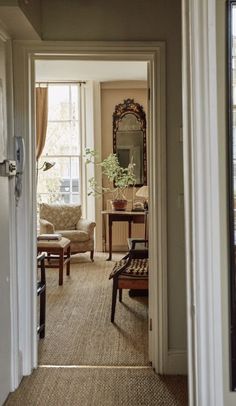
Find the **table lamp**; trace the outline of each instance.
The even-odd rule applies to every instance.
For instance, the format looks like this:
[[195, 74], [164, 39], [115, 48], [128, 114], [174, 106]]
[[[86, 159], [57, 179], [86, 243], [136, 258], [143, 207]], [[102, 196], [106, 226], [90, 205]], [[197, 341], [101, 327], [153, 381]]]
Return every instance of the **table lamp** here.
[[136, 192], [136, 196], [144, 198], [144, 209], [147, 210], [148, 210], [148, 186], [145, 185], [143, 186]]

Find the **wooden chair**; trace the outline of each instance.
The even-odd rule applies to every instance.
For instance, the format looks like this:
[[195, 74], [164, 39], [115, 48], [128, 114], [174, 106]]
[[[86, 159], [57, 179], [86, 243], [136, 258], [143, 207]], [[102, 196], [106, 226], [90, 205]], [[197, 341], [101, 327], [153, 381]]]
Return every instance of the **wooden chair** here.
[[117, 291], [119, 288], [119, 301], [122, 302], [122, 290], [125, 289], [138, 290], [142, 291], [144, 290], [148, 290], [148, 241], [144, 239], [131, 239], [130, 243], [131, 247], [127, 255], [116, 263], [108, 279], [113, 279], [112, 299], [111, 316], [111, 322], [114, 322], [117, 295]]
[[45, 254], [41, 253], [43, 254], [38, 255], [37, 258], [37, 265], [40, 270], [40, 278], [37, 282], [37, 294], [40, 298], [40, 303], [39, 320], [39, 324], [37, 329], [37, 333], [38, 333], [40, 338], [44, 338], [45, 336], [45, 329], [46, 309], [46, 285], [45, 264]]

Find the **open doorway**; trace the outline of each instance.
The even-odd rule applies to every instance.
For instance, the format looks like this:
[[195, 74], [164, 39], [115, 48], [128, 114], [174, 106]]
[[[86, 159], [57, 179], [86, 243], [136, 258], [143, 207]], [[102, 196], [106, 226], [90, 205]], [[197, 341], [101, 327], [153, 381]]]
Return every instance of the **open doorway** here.
[[[127, 249], [127, 223], [113, 224], [112, 262], [106, 262], [107, 254], [102, 252], [108, 249], [108, 230], [106, 219], [102, 219], [101, 211], [107, 208], [109, 200], [106, 196], [99, 200], [90, 195], [88, 176], [93, 174], [94, 169], [87, 168], [85, 152], [88, 147], [93, 147], [100, 161], [114, 152], [113, 140], [112, 117], [117, 105], [121, 104], [126, 100], [133, 100], [136, 106], [141, 104], [148, 118], [147, 62], [70, 61], [40, 60], [35, 62], [35, 76], [36, 86], [47, 91], [48, 97], [48, 114], [46, 138], [37, 167], [37, 201], [41, 213], [50, 207], [57, 206], [81, 205], [82, 217], [96, 222], [95, 254], [93, 263], [87, 253], [73, 255], [71, 260], [70, 277], [64, 277], [63, 285], [58, 285], [58, 271], [47, 269], [47, 310], [46, 337], [39, 342], [39, 364], [48, 365], [148, 365], [148, 322], [147, 297], [130, 298], [127, 294], [123, 299], [123, 306], [117, 305], [116, 324], [111, 324], [110, 315], [112, 284], [108, 277], [116, 261], [125, 255], [116, 253]], [[145, 225], [143, 221], [132, 226], [132, 236], [145, 238]], [[127, 190], [129, 200], [133, 204], [132, 200], [141, 186], [139, 181], [137, 186]], [[40, 234], [47, 231], [44, 227], [45, 217], [38, 226]], [[74, 230], [68, 230], [65, 236], [73, 240]], [[62, 230], [58, 225], [55, 232]], [[60, 223], [58, 217], [54, 223]], [[139, 197], [139, 203], [144, 203]]]
[[[138, 43], [104, 43], [100, 44], [72, 43], [63, 44], [59, 42], [53, 45], [41, 43], [27, 44], [23, 42], [16, 44], [15, 52], [19, 65], [14, 73], [16, 86], [15, 99], [15, 108], [16, 116], [15, 125], [19, 132], [25, 135], [26, 145], [26, 162], [24, 176], [24, 187], [17, 213], [17, 231], [22, 247], [17, 254], [19, 275], [22, 285], [22, 290], [19, 302], [20, 311], [22, 315], [20, 337], [22, 344], [23, 371], [26, 375], [33, 367], [37, 367], [37, 319], [36, 315], [37, 303], [34, 295], [36, 282], [36, 276], [31, 272], [36, 265], [36, 227], [35, 136], [34, 122], [35, 112], [35, 61], [43, 59], [54, 60], [87, 60], [118, 61], [147, 61], [148, 69], [149, 115], [148, 129], [149, 135], [148, 155], [149, 169], [149, 214], [153, 221], [149, 225], [149, 260], [150, 268], [156, 271], [149, 274], [149, 358], [157, 373], [186, 373], [186, 351], [169, 350], [168, 340], [167, 281], [167, 248], [166, 153], [166, 122], [165, 46], [164, 42]], [[23, 232], [27, 236], [23, 241], [20, 237]], [[22, 115], [22, 100], [24, 100], [24, 115]], [[30, 217], [34, 221], [27, 221]]]

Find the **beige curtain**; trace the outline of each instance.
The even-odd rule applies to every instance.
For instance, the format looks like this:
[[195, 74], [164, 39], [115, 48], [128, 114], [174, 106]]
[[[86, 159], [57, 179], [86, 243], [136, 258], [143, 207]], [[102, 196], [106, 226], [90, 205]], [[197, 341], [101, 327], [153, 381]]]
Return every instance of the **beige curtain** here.
[[47, 127], [48, 115], [48, 88], [46, 87], [36, 87], [36, 160], [38, 161], [39, 158], [42, 153], [45, 144]]

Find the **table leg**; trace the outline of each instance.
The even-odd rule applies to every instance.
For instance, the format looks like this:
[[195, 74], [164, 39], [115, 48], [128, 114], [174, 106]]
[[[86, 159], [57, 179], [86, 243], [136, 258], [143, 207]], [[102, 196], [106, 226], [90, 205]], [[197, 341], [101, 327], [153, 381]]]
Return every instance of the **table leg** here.
[[66, 265], [66, 273], [69, 277], [70, 273], [70, 255], [71, 251], [70, 244], [67, 250], [67, 257], [68, 261]]
[[107, 261], [110, 261], [112, 258], [112, 220], [109, 215], [109, 258], [108, 256]]
[[64, 251], [62, 248], [59, 252], [59, 285], [63, 285], [63, 273], [64, 257]]
[[131, 238], [131, 220], [129, 220], [128, 227], [128, 237]]

